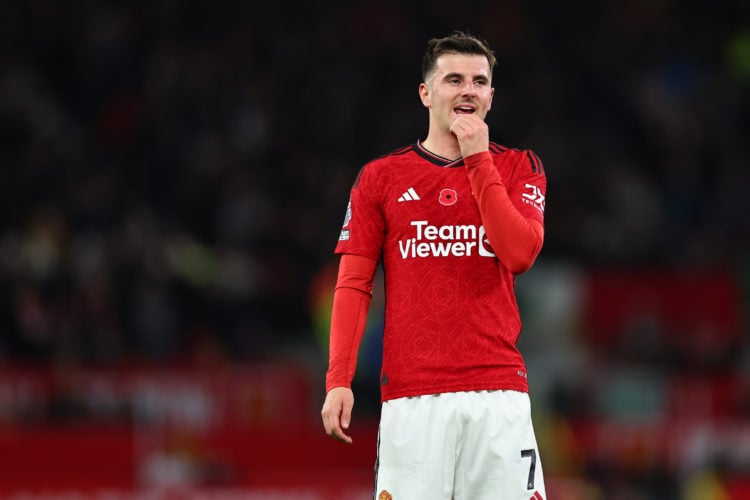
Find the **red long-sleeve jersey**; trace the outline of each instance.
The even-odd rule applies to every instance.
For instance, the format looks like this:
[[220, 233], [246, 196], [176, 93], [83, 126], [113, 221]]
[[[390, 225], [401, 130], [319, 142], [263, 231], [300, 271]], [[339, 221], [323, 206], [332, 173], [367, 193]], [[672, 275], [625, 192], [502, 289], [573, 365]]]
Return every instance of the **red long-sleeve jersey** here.
[[[344, 223], [335, 252], [346, 257], [356, 255], [365, 266], [350, 266], [350, 271], [340, 275], [337, 291], [339, 313], [334, 308], [327, 388], [351, 384], [362, 323], [361, 313], [369, 301], [356, 298], [367, 291], [368, 274], [374, 271], [373, 263], [382, 260], [385, 278], [386, 302], [381, 392], [383, 401], [400, 397], [458, 391], [506, 389], [528, 391], [525, 366], [516, 344], [522, 326], [513, 290], [515, 275], [529, 269], [542, 246], [546, 180], [542, 163], [532, 151], [505, 148], [491, 142], [490, 151], [452, 162], [428, 152], [418, 143], [372, 161], [362, 168], [353, 186]], [[364, 268], [364, 277], [355, 275]]]

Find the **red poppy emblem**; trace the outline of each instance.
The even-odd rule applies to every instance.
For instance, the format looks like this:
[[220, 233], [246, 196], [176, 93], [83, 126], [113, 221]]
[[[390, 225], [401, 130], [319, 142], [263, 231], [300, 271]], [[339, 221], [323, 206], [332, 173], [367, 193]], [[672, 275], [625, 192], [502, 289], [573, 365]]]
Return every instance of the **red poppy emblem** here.
[[439, 199], [440, 204], [446, 206], [450, 206], [454, 205], [457, 201], [457, 193], [454, 189], [446, 188], [440, 192]]

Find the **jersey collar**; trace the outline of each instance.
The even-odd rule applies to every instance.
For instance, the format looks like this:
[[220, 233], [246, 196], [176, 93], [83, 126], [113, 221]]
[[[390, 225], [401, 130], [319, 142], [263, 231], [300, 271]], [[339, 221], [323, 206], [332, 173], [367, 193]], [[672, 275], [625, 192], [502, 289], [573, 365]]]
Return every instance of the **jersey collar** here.
[[420, 139], [414, 144], [414, 149], [417, 154], [426, 160], [436, 165], [441, 167], [454, 168], [463, 166], [463, 157], [453, 160], [452, 160], [433, 153], [422, 146]]

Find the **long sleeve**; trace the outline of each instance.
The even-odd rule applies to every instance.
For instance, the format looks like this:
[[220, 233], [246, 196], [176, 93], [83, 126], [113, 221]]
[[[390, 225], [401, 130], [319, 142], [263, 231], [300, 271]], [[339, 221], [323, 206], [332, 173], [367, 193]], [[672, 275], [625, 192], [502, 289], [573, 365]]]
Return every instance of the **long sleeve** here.
[[482, 152], [470, 156], [464, 159], [468, 175], [487, 236], [497, 257], [504, 266], [514, 274], [521, 274], [530, 268], [541, 250], [544, 237], [543, 223], [536, 219], [524, 217], [513, 204], [500, 174], [495, 167], [490, 152]]
[[329, 365], [326, 377], [326, 392], [335, 387], [350, 387], [356, 368], [359, 347], [364, 333], [371, 297], [373, 280], [377, 262], [370, 258], [349, 254], [342, 254], [340, 261], [337, 282], [334, 292], [331, 321], [329, 352]]

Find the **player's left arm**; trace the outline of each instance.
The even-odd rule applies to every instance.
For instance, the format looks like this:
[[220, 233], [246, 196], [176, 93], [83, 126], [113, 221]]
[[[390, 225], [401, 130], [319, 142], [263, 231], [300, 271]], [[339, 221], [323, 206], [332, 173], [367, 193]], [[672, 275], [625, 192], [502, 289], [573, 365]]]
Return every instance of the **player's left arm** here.
[[[508, 186], [495, 166], [490, 151], [484, 151], [464, 158], [468, 175], [486, 233], [496, 255], [502, 264], [514, 274], [520, 274], [526, 271], [532, 266], [542, 247], [544, 238], [544, 230], [542, 214], [544, 199], [546, 195], [546, 180], [541, 170], [541, 162], [538, 167], [531, 164], [537, 158], [532, 153], [523, 158], [517, 168], [524, 169], [519, 177], [520, 181], [515, 181], [513, 186]], [[535, 187], [529, 188], [527, 203], [520, 199], [527, 185]], [[511, 196], [518, 197], [517, 204], [512, 201]]]

